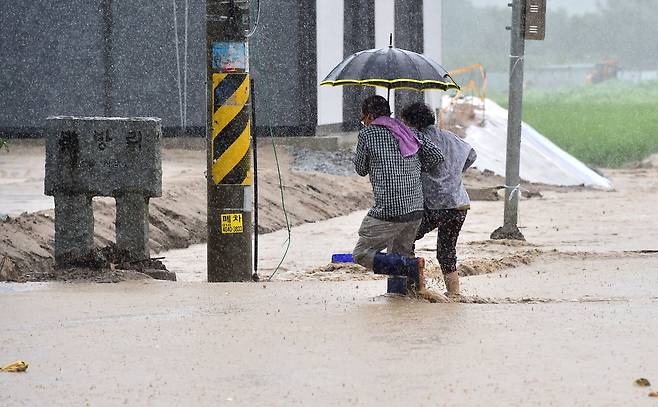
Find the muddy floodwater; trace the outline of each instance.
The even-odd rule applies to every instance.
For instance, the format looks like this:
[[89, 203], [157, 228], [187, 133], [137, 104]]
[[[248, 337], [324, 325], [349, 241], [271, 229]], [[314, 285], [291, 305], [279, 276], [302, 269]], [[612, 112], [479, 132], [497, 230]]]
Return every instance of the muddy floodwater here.
[[[25, 374], [0, 374], [0, 396], [1, 405], [209, 405], [460, 405], [612, 405], [655, 406], [656, 400], [647, 396], [650, 390], [633, 384], [641, 376], [658, 383], [658, 330], [658, 259], [649, 257], [640, 261], [575, 261], [550, 269], [535, 265], [523, 266], [504, 275], [491, 274], [464, 279], [464, 290], [495, 298], [516, 298], [519, 303], [481, 304], [431, 304], [420, 301], [384, 296], [385, 281], [244, 283], [218, 284], [136, 281], [110, 285], [52, 283], [30, 291], [6, 283], [0, 296], [0, 308], [12, 311], [1, 315], [0, 353], [5, 360], [23, 359], [31, 365]], [[522, 302], [529, 295], [546, 302]]]
[[[433, 304], [420, 300], [384, 296], [386, 283], [363, 271], [326, 271], [332, 253], [351, 251], [364, 211], [293, 228], [291, 249], [274, 282], [205, 284], [205, 246], [159, 254], [179, 276], [179, 282], [129, 281], [116, 284], [50, 283], [0, 284], [0, 365], [20, 359], [30, 364], [26, 374], [0, 373], [0, 405], [186, 405], [231, 406], [349, 405], [504, 406], [530, 405], [657, 406], [648, 393], [658, 390], [658, 233], [655, 227], [655, 208], [658, 204], [658, 165], [647, 168], [610, 171], [616, 189], [610, 192], [591, 190], [546, 190], [540, 198], [521, 200], [520, 223], [527, 242], [491, 241], [488, 234], [501, 224], [503, 201], [474, 202], [457, 247], [465, 303]], [[286, 231], [260, 235], [260, 271], [264, 277], [279, 263], [287, 236]], [[435, 232], [417, 243], [418, 252], [434, 267], [429, 287], [443, 290], [435, 269]], [[648, 378], [651, 387], [636, 386], [637, 378]]]

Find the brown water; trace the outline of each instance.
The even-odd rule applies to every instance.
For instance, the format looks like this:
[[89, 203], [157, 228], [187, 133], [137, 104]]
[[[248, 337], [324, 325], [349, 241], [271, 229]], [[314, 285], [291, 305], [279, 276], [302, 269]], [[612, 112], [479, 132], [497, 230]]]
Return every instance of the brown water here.
[[[636, 257], [628, 251], [657, 250], [658, 230], [655, 226], [655, 212], [652, 208], [658, 206], [658, 168], [629, 170], [608, 170], [617, 189], [611, 192], [588, 190], [543, 190], [543, 199], [523, 199], [520, 205], [519, 225], [528, 242], [489, 241], [490, 233], [501, 225], [504, 202], [473, 202], [460, 236], [457, 253], [461, 265], [468, 274], [486, 273], [530, 263], [597, 257], [603, 259]], [[361, 211], [325, 221], [302, 225], [293, 229], [290, 250], [277, 275], [280, 280], [308, 280], [309, 271], [328, 264], [333, 253], [350, 252], [356, 243], [358, 227], [366, 211]], [[167, 266], [178, 273], [182, 281], [204, 281], [206, 272], [205, 245], [198, 245], [182, 251], [165, 252]], [[260, 236], [260, 270], [263, 275], [269, 275], [279, 262], [285, 249], [287, 231], [279, 231]], [[432, 232], [417, 243], [418, 253], [430, 260], [435, 256], [436, 233]]]
[[[486, 269], [494, 273], [462, 279], [463, 291], [472, 304], [436, 304], [385, 295], [385, 281], [306, 281], [247, 284], [129, 282], [113, 285], [50, 284], [43, 286], [0, 284], [0, 364], [22, 358], [31, 364], [26, 374], [0, 374], [0, 405], [269, 405], [501, 405], [565, 405], [656, 406], [656, 399], [647, 397], [658, 383], [658, 256], [624, 252], [628, 250], [656, 249], [655, 209], [658, 187], [655, 169], [614, 173], [617, 192], [549, 192], [541, 199], [521, 202], [520, 224], [530, 244], [510, 245], [487, 241], [489, 233], [501, 223], [502, 202], [476, 202], [468, 216], [458, 249], [461, 261], [477, 261], [483, 267], [537, 249], [543, 251], [528, 262], [517, 261], [512, 269]], [[351, 250], [362, 212], [325, 223], [302, 226], [293, 236], [293, 246], [280, 276], [301, 280], [310, 268], [325, 265], [333, 252]], [[263, 270], [273, 269], [283, 252], [285, 236], [276, 232], [263, 239]], [[192, 251], [179, 257], [191, 279], [203, 280], [202, 248], [195, 263], [184, 260]], [[643, 389], [633, 384], [638, 377], [647, 377], [655, 386]], [[430, 235], [419, 247], [432, 249], [434, 237]], [[437, 280], [429, 286], [441, 290]]]
[[[616, 269], [615, 262], [573, 262], [571, 266], [548, 270], [526, 265], [505, 276], [490, 275], [464, 278], [464, 291], [496, 300], [501, 304], [435, 304], [384, 295], [385, 281], [335, 282], [292, 282], [228, 284], [129, 282], [113, 285], [49, 284], [46, 289], [23, 292], [6, 292], [0, 295], [0, 308], [12, 311], [1, 315], [0, 355], [8, 361], [23, 359], [31, 364], [27, 374], [0, 375], [0, 404], [115, 405], [125, 403], [129, 405], [460, 405], [612, 405], [655, 406], [655, 399], [647, 397], [651, 389], [634, 386], [634, 380], [642, 376], [658, 384], [658, 330], [658, 263], [655, 258], [641, 258], [632, 269]], [[545, 303], [523, 303], [529, 296], [551, 300]]]

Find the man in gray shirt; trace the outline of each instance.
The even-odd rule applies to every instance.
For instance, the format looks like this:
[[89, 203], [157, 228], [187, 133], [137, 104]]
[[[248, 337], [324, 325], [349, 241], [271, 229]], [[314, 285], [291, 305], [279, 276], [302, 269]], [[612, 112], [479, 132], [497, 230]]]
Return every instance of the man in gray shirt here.
[[[423, 284], [424, 259], [414, 257], [413, 246], [414, 239], [423, 216], [423, 198], [421, 176], [421, 167], [428, 171], [439, 164], [443, 159], [440, 150], [421, 135], [411, 130], [400, 121], [389, 117], [391, 113], [388, 101], [380, 96], [371, 96], [364, 101], [362, 107], [362, 120], [366, 127], [360, 131], [354, 161], [356, 172], [362, 176], [369, 176], [374, 196], [374, 204], [360, 226], [358, 242], [353, 252], [355, 261], [379, 274], [408, 276], [415, 284], [415, 289], [421, 289]], [[380, 253], [382, 249], [387, 249], [387, 253]]]
[[422, 180], [424, 200], [424, 216], [416, 237], [416, 241], [432, 230], [437, 229], [437, 257], [443, 273], [448, 296], [459, 296], [459, 282], [456, 265], [456, 246], [459, 234], [466, 217], [467, 212], [470, 207], [470, 201], [462, 180], [462, 173], [472, 165], [477, 157], [475, 150], [467, 143], [451, 132], [438, 129], [435, 125], [435, 116], [431, 109], [423, 103], [414, 103], [403, 110], [402, 117], [405, 122], [423, 134], [430, 142], [441, 150], [445, 158], [438, 166], [422, 174]]

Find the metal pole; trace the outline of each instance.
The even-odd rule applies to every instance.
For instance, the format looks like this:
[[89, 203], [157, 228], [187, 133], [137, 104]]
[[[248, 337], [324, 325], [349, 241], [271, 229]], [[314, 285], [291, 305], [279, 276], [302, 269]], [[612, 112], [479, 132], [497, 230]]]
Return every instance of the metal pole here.
[[250, 79], [248, 72], [248, 56], [243, 17], [248, 11], [243, 7], [246, 1], [206, 0], [207, 75], [207, 139], [208, 143], [207, 166], [208, 240], [207, 248], [208, 282], [250, 281], [252, 276], [252, 221], [253, 201], [251, 164]]
[[[258, 202], [258, 144], [256, 135], [255, 134], [252, 140], [253, 160], [253, 207], [254, 215], [253, 219], [254, 225], [253, 254], [253, 271], [252, 280], [259, 281], [258, 271], [259, 239], [259, 234], [258, 227], [259, 223]], [[252, 107], [251, 116], [251, 125], [254, 129], [257, 127], [256, 110], [256, 101], [254, 89], [254, 80], [251, 78], [251, 84], [250, 93]]]
[[509, 100], [508, 119], [506, 163], [504, 217], [504, 222], [502, 227], [495, 230], [491, 235], [491, 239], [505, 239], [526, 240], [517, 225], [518, 221], [518, 206], [520, 191], [520, 156], [523, 86], [524, 42], [523, 18], [525, 11], [526, 0], [513, 0], [512, 7], [511, 41], [510, 52]]

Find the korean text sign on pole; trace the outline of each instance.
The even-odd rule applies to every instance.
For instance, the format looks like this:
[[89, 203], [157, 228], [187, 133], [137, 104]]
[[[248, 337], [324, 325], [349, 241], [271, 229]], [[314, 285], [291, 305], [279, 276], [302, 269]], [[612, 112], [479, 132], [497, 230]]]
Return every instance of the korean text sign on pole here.
[[544, 40], [545, 36], [546, 0], [526, 0], [527, 2], [525, 7], [524, 20], [524, 36], [525, 40]]
[[248, 47], [245, 31], [245, 25], [248, 1], [206, 0], [207, 26], [207, 170], [208, 234], [207, 257], [209, 282], [249, 281], [252, 273], [252, 214], [253, 210], [251, 161], [250, 157], [251, 135], [250, 115], [251, 111]]

